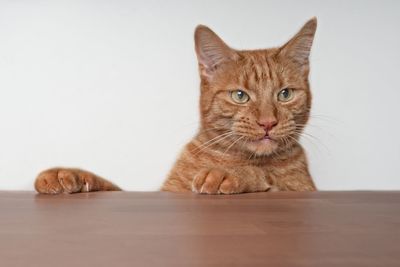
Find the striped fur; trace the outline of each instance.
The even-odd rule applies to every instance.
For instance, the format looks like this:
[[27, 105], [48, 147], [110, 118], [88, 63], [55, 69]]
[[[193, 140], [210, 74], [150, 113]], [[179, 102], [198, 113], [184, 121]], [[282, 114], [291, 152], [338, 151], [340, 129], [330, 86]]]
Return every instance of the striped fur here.
[[[308, 59], [316, 27], [316, 19], [312, 19], [289, 41], [283, 47], [261, 50], [240, 51], [232, 49], [221, 40], [215, 33], [205, 26], [198, 26], [195, 33], [195, 40], [201, 80], [201, 90], [200, 105], [201, 123], [199, 131], [190, 143], [186, 145], [160, 190], [176, 192], [194, 191], [198, 193], [217, 194], [228, 194], [274, 190], [289, 191], [312, 191], [316, 189], [308, 171], [306, 156], [298, 141], [302, 131], [308, 120], [311, 106], [311, 96], [308, 79], [309, 67]], [[37, 192], [49, 194], [120, 190], [116, 185], [88, 171], [71, 168], [53, 168], [39, 174], [35, 182]], [[245, 91], [251, 98], [246, 104], [236, 104], [230, 96], [231, 91], [238, 89]], [[292, 100], [284, 103], [277, 101], [277, 93], [284, 88], [293, 89], [294, 95]], [[267, 131], [260, 121], [273, 121], [278, 123]]]
[[[161, 190], [178, 192], [185, 191], [214, 194], [225, 194], [273, 190], [292, 191], [312, 191], [316, 189], [308, 170], [306, 156], [298, 140], [308, 120], [311, 106], [311, 96], [308, 79], [309, 67], [308, 57], [316, 27], [316, 19], [312, 19], [287, 43], [279, 48], [241, 51], [230, 48], [213, 32], [205, 26], [199, 26], [196, 30], [195, 37], [201, 80], [200, 110], [201, 118], [200, 130], [190, 143], [185, 146], [163, 186]], [[266, 132], [257, 122], [263, 119], [275, 119], [278, 123], [269, 133], [271, 141], [266, 144], [261, 140]], [[229, 92], [238, 89], [247, 92], [251, 100], [245, 104], [236, 104], [230, 97]], [[284, 88], [292, 88], [295, 95], [291, 101], [284, 103], [277, 102], [277, 93]]]

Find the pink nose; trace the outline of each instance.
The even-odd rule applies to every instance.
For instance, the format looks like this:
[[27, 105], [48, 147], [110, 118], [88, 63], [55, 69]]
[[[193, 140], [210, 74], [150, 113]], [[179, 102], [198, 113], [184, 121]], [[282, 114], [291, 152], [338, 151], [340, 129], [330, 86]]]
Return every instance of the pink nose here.
[[273, 127], [277, 125], [277, 120], [275, 119], [271, 120], [265, 120], [258, 122], [257, 122], [260, 127], [264, 128], [267, 134], [270, 130], [272, 130]]

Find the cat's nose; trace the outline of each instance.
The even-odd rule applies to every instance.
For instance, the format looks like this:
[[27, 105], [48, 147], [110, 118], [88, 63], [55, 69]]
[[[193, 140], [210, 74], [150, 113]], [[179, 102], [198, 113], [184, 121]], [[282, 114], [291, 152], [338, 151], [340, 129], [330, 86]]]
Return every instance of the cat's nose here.
[[262, 120], [258, 122], [257, 122], [260, 127], [264, 128], [264, 129], [266, 132], [267, 133], [274, 127], [277, 125], [277, 120], [275, 119], [269, 119], [267, 120]]

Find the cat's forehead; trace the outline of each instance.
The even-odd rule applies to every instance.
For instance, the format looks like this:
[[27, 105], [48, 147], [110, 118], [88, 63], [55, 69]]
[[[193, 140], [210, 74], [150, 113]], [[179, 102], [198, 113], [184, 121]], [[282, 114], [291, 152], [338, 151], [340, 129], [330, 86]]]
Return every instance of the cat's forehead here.
[[242, 51], [240, 52], [241, 60], [239, 61], [237, 66], [238, 70], [237, 74], [238, 82], [244, 85], [248, 89], [253, 89], [253, 90], [270, 88], [273, 87], [280, 86], [280, 79], [279, 75], [282, 70], [281, 64], [277, 61], [276, 56], [276, 49], [268, 49], [264, 50], [256, 50]]

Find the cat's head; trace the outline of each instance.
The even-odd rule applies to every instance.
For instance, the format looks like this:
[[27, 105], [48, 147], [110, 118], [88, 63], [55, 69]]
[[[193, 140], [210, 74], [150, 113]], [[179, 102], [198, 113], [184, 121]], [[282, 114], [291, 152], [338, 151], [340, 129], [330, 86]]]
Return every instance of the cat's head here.
[[296, 35], [281, 47], [261, 50], [236, 50], [231, 48], [209, 28], [201, 25], [196, 28], [195, 35], [195, 46], [198, 60], [201, 79], [201, 96], [200, 100], [201, 122], [201, 132], [208, 134], [228, 149], [240, 149], [256, 155], [267, 155], [283, 150], [296, 143], [308, 119], [311, 105], [311, 96], [308, 79], [309, 69], [309, 55], [317, 25], [317, 21], [315, 17], [306, 23]]

